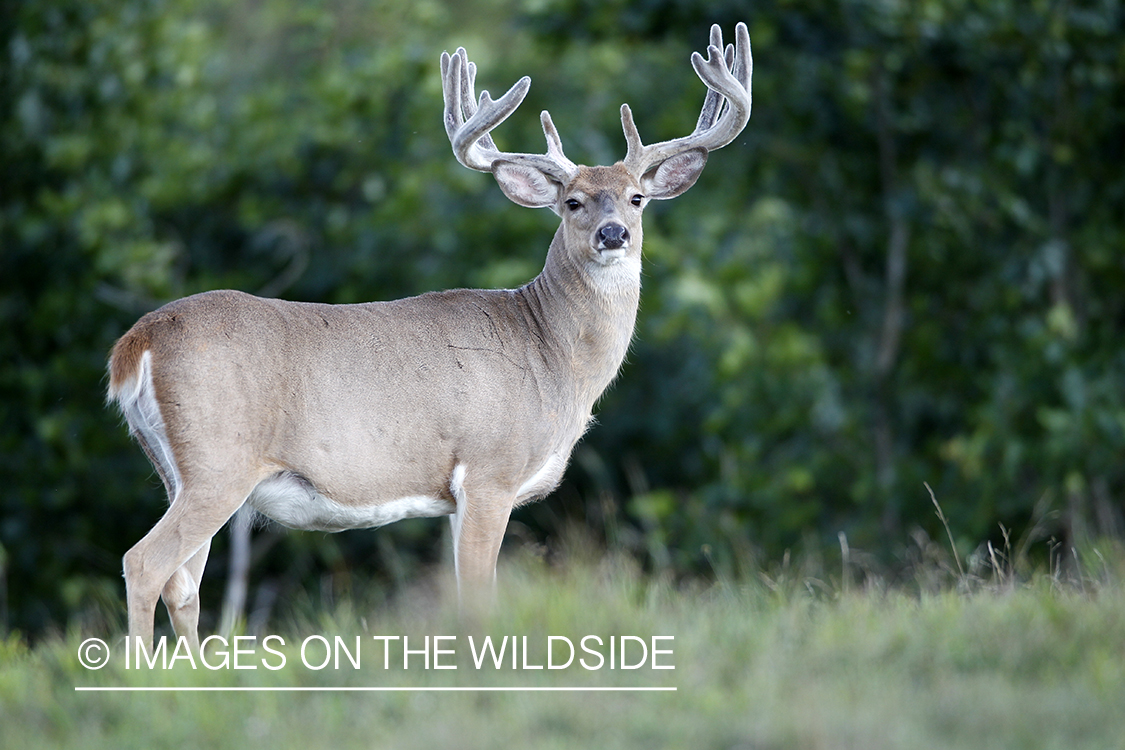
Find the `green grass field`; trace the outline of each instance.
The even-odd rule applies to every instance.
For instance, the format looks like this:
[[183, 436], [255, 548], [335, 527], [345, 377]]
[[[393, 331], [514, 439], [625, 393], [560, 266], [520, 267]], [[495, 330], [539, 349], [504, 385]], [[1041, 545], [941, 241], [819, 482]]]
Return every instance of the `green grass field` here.
[[[509, 563], [501, 569], [502, 599], [494, 614], [467, 625], [438, 586], [423, 587], [379, 609], [346, 604], [279, 624], [272, 654], [259, 641], [243, 641], [239, 664], [257, 669], [194, 669], [181, 657], [171, 669], [124, 669], [122, 634], [73, 633], [29, 650], [14, 636], [0, 647], [0, 746], [20, 749], [68, 747], [349, 748], [735, 748], [749, 750], [796, 748], [975, 748], [1125, 748], [1125, 592], [1121, 554], [1080, 575], [1041, 574], [981, 581], [950, 576], [941, 584], [826, 583], [794, 571], [778, 570], [741, 583], [686, 587], [651, 581], [618, 560], [572, 561], [550, 569], [532, 559]], [[474, 688], [521, 687], [676, 687], [674, 691], [558, 691], [84, 692], [75, 687], [447, 687]], [[609, 669], [608, 645], [591, 670], [599, 658], [578, 648], [586, 635], [642, 638], [664, 636], [656, 662], [675, 669], [652, 669], [652, 654], [639, 669]], [[311, 669], [301, 662], [300, 642], [314, 635], [361, 644], [359, 670], [343, 654], [340, 668]], [[509, 650], [499, 670], [489, 661], [477, 669], [470, 646], [484, 635], [527, 637], [528, 649], [512, 668]], [[444, 652], [426, 670], [419, 652], [403, 670], [401, 641], [376, 641], [372, 636], [410, 636], [409, 648], [420, 650], [424, 636], [456, 636], [437, 643]], [[114, 652], [107, 667], [93, 672], [79, 665], [79, 644], [88, 636], [103, 637]], [[545, 669], [547, 636], [565, 636], [576, 646], [576, 658], [566, 669]], [[304, 655], [313, 668], [328, 654], [315, 638]], [[641, 661], [639, 641], [626, 639], [626, 665]], [[565, 662], [568, 648], [556, 639], [555, 663]], [[211, 648], [212, 665], [222, 657]]]

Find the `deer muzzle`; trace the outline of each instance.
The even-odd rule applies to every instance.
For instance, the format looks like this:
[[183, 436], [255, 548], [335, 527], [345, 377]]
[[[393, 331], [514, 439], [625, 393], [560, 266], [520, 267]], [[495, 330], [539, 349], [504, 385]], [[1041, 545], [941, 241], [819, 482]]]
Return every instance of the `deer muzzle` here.
[[628, 231], [623, 225], [612, 223], [604, 226], [597, 231], [596, 236], [597, 243], [596, 246], [599, 251], [606, 250], [616, 250], [626, 247], [630, 236]]

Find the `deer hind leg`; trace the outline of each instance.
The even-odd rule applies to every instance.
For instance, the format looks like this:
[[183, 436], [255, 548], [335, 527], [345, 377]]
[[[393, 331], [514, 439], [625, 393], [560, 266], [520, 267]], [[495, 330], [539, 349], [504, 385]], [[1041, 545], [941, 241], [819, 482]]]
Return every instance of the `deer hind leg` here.
[[168, 510], [148, 534], [126, 553], [124, 560], [130, 636], [151, 644], [155, 606], [163, 593], [177, 635], [186, 636], [191, 644], [198, 644], [198, 587], [212, 538], [242, 504], [254, 485], [253, 479], [236, 485], [202, 486], [187, 481]]
[[199, 652], [198, 623], [200, 609], [199, 590], [203, 571], [209, 554], [210, 539], [185, 564], [178, 568], [165, 585], [161, 595], [167, 609], [176, 635], [187, 639], [191, 650]]
[[462, 605], [483, 603], [487, 605], [495, 599], [495, 578], [497, 558], [515, 499], [514, 493], [472, 483], [465, 466], [458, 464], [449, 483], [457, 507], [451, 518], [454, 563], [459, 599]]

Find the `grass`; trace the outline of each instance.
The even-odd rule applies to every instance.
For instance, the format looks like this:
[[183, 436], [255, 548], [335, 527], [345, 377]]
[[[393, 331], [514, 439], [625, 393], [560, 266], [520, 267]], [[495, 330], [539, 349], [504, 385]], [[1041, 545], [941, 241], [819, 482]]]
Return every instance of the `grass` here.
[[[889, 587], [872, 578], [846, 586], [811, 585], [808, 577], [786, 570], [748, 582], [684, 588], [644, 577], [620, 559], [573, 560], [553, 570], [531, 560], [508, 564], [501, 572], [503, 599], [495, 613], [467, 624], [431, 585], [377, 611], [349, 602], [278, 625], [288, 663], [282, 670], [193, 670], [182, 660], [173, 670], [125, 670], [119, 653], [105, 669], [89, 672], [77, 663], [82, 638], [99, 635], [120, 652], [120, 636], [76, 632], [28, 650], [17, 638], [0, 643], [0, 745], [16, 748], [229, 747], [352, 747], [719, 748], [740, 750], [942, 748], [1125, 748], [1125, 555], [1116, 555], [1095, 571], [1067, 579], [1057, 570], [1030, 575], [994, 575], [986, 580], [952, 572], [947, 585]], [[542, 664], [547, 635], [568, 636], [576, 645], [584, 635], [673, 635], [670, 670], [586, 670], [576, 663], [563, 670], [475, 669], [466, 641], [483, 634], [528, 636], [530, 664]], [[675, 686], [676, 692], [75, 692], [75, 686], [463, 686]], [[392, 669], [383, 670], [383, 652], [370, 635], [410, 635], [412, 649], [426, 635], [457, 635], [453, 656], [442, 655], [457, 670], [422, 670], [420, 655], [403, 671], [400, 650], [392, 650]], [[299, 642], [313, 634], [363, 638], [362, 668], [310, 670], [300, 663]], [[259, 645], [252, 663], [267, 655]]]

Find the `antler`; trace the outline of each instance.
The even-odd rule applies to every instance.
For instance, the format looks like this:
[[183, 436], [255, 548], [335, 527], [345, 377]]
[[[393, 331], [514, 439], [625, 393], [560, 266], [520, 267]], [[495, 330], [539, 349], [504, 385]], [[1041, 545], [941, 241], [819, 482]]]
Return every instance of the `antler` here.
[[482, 91], [478, 105], [474, 93], [476, 65], [470, 61], [464, 48], [458, 48], [452, 56], [443, 51], [441, 58], [445, 127], [457, 159], [462, 165], [478, 171], [491, 172], [494, 161], [503, 161], [528, 164], [566, 184], [577, 172], [579, 167], [564, 156], [559, 135], [547, 111], [542, 112], [541, 121], [548, 146], [546, 155], [505, 152], [499, 150], [489, 133], [514, 112], [523, 101], [530, 86], [530, 77], [524, 76], [499, 99], [494, 101], [487, 91]]
[[734, 45], [723, 46], [721, 28], [716, 24], [712, 26], [706, 60], [697, 52], [692, 52], [691, 65], [709, 89], [694, 131], [688, 136], [647, 146], [641, 141], [628, 104], [623, 104], [621, 110], [622, 123], [629, 150], [623, 163], [630, 172], [638, 178], [654, 166], [677, 154], [696, 149], [711, 151], [729, 144], [744, 128], [750, 116], [752, 63], [749, 35], [746, 25], [740, 22], [736, 25]]

